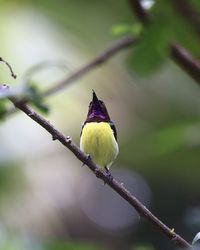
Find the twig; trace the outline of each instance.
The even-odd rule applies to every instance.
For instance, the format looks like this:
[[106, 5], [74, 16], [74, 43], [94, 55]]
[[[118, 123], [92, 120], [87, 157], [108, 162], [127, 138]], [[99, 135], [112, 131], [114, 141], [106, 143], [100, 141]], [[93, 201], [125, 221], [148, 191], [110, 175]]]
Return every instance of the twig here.
[[15, 79], [17, 78], [16, 74], [14, 74], [14, 72], [10, 64], [1, 57], [0, 58], [0, 62], [2, 62], [6, 64], [10, 71], [12, 77]]
[[114, 178], [109, 176], [104, 172], [98, 168], [99, 167], [71, 141], [70, 137], [67, 138], [45, 119], [34, 111], [26, 104], [22, 102], [18, 99], [13, 96], [9, 97], [10, 101], [15, 105], [15, 107], [21, 110], [33, 120], [40, 125], [47, 131], [51, 134], [52, 138], [59, 141], [67, 148], [83, 163], [88, 166], [91, 171], [95, 174], [97, 178], [99, 178], [109, 185], [113, 189], [133, 207], [137, 210], [138, 213], [149, 221], [171, 240], [175, 242], [179, 247], [184, 248], [190, 249], [191, 245], [180, 236], [168, 227], [154, 215], [133, 195], [122, 185], [117, 182]]
[[196, 33], [200, 36], [200, 13], [194, 8], [190, 2], [191, 1], [181, 0], [175, 0], [177, 1], [171, 0], [171, 2], [174, 7], [183, 17], [191, 26]]
[[[60, 91], [70, 84], [91, 71], [100, 65], [104, 63], [117, 53], [122, 50], [126, 48], [128, 48], [132, 46], [138, 42], [138, 39], [129, 36], [124, 38], [123, 38], [115, 44], [103, 52], [101, 53], [90, 62], [79, 69], [73, 73], [68, 77], [42, 93], [42, 96], [47, 97]], [[174, 43], [171, 47], [171, 56], [177, 64], [195, 80], [200, 84], [200, 63], [191, 56], [191, 54], [187, 52], [184, 48], [179, 45]], [[17, 109], [13, 108], [9, 108], [7, 111], [7, 115], [11, 115], [15, 113]], [[30, 100], [26, 100], [27, 103]]]
[[61, 90], [71, 83], [88, 73], [95, 68], [99, 66], [104, 63], [114, 55], [120, 51], [124, 49], [129, 47], [137, 42], [137, 39], [133, 37], [129, 36], [128, 36], [124, 38], [123, 38], [119, 41], [98, 55], [91, 61], [87, 64], [82, 67], [65, 79], [60, 82], [54, 86], [50, 88], [43, 93], [43, 96], [46, 97], [55, 93]]
[[[54, 86], [51, 87], [45, 91], [41, 94], [43, 97], [47, 97], [56, 93], [62, 90], [67, 86], [81, 77], [85, 75], [102, 64], [109, 60], [109, 59], [120, 51], [133, 45], [137, 42], [137, 39], [133, 37], [129, 36], [128, 36], [124, 38], [123, 38], [104, 51], [102, 52], [91, 61], [87, 64], [86, 64], [82, 67], [73, 73], [68, 77], [59, 82]], [[8, 116], [12, 115], [18, 110], [13, 107], [6, 110], [7, 117]], [[31, 100], [26, 99], [25, 103], [27, 103]]]
[[132, 10], [137, 16], [137, 17], [143, 24], [147, 24], [149, 23], [151, 18], [149, 12], [146, 11], [142, 6], [140, 0], [129, 0], [129, 4]]
[[178, 44], [177, 43], [173, 43], [171, 46], [171, 53], [170, 51], [171, 56], [178, 65], [195, 80], [196, 80], [196, 82], [200, 84], [200, 62], [193, 57], [192, 56], [186, 49], [182, 47]]
[[[193, 57], [188, 51], [179, 44], [177, 43], [170, 43], [170, 49], [171, 47], [170, 55], [173, 60], [187, 73], [199, 84], [200, 84], [200, 62]], [[130, 3], [131, 8], [137, 16], [140, 21], [146, 25], [150, 23], [151, 22], [151, 18], [150, 13], [145, 10], [142, 6], [140, 0], [129, 0], [129, 5]]]

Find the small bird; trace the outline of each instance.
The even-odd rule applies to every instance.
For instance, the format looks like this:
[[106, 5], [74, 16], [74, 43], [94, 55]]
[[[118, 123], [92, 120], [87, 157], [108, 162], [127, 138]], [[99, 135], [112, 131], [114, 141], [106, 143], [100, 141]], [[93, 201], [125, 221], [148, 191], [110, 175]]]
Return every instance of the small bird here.
[[89, 105], [89, 108], [86, 120], [83, 125], [82, 128], [80, 142], [80, 149], [90, 156], [89, 157], [102, 169], [109, 173], [109, 168], [117, 156], [119, 151], [117, 140], [117, 132], [114, 123], [110, 119], [108, 112], [104, 103], [101, 99], [100, 101], [93, 89], [93, 98]]

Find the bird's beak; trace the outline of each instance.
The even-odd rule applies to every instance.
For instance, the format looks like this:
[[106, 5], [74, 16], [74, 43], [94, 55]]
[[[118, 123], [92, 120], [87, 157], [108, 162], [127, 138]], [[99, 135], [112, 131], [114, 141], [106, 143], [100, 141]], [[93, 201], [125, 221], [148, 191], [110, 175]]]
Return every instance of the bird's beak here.
[[92, 90], [93, 94], [93, 97], [92, 102], [94, 103], [98, 103], [99, 101], [99, 100], [94, 90]]

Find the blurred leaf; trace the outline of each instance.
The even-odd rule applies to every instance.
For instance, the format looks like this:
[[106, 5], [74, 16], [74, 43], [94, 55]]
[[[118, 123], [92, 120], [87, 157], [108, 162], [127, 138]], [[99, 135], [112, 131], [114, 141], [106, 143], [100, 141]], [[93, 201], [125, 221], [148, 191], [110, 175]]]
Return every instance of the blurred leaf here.
[[171, 39], [173, 42], [173, 40], [178, 42], [187, 49], [196, 57], [200, 58], [199, 42], [199, 38], [195, 31], [194, 30], [187, 21], [183, 17], [178, 11], [176, 11], [172, 3], [172, 1], [160, 0], [159, 1], [155, 1], [155, 3], [152, 9], [153, 17], [154, 17], [154, 21], [158, 23], [162, 22], [166, 28], [171, 31], [170, 32]]
[[148, 246], [150, 245], [144, 246], [143, 245], [141, 246], [134, 247], [130, 250], [153, 250], [155, 249], [151, 246]]
[[5, 99], [0, 99], [0, 121], [4, 120], [6, 113]]
[[146, 75], [151, 73], [161, 65], [164, 61], [169, 51], [169, 45], [168, 45], [170, 37], [169, 33], [167, 28], [162, 21], [160, 22], [154, 22], [150, 25], [146, 27], [141, 35], [140, 40], [140, 41], [133, 51], [134, 52], [130, 55], [129, 62], [133, 70], [140, 75]]
[[23, 188], [25, 183], [24, 174], [21, 168], [16, 165], [16, 163], [9, 163], [11, 164], [1, 165], [0, 166], [0, 198], [9, 197], [7, 196], [12, 195], [19, 191], [22, 187]]
[[48, 244], [46, 249], [49, 250], [99, 250], [103, 248], [95, 247], [94, 245], [82, 243], [68, 242], [63, 242], [59, 241], [57, 242], [56, 242]]
[[28, 99], [32, 100], [31, 101], [35, 106], [36, 107], [42, 112], [45, 114], [47, 114], [49, 111], [49, 107], [45, 104], [44, 103], [44, 99], [40, 92], [40, 91], [37, 86], [36, 84], [32, 84], [32, 83], [28, 86], [27, 95]]
[[111, 31], [113, 35], [120, 35], [131, 34], [135, 36], [137, 36], [141, 33], [142, 29], [142, 25], [139, 23], [134, 23], [133, 25], [127, 24], [120, 24], [112, 27]]
[[191, 4], [192, 3], [194, 8], [198, 11], [200, 11], [200, 1], [198, 0], [191, 0]]
[[[121, 146], [121, 155], [128, 158], [132, 156], [134, 151], [134, 155], [133, 159], [134, 163], [140, 164], [146, 162], [151, 162], [162, 157], [166, 158], [167, 155], [171, 155], [178, 151], [186, 149], [187, 151], [191, 148], [199, 148], [200, 142], [200, 138], [199, 133], [200, 125], [198, 121], [196, 124], [185, 122], [182, 123], [174, 124], [164, 127], [155, 129], [151, 131], [147, 131], [147, 133], [143, 133], [142, 135], [138, 135], [133, 138], [130, 137], [130, 143], [129, 147], [125, 149]], [[122, 152], [126, 149], [126, 153]]]

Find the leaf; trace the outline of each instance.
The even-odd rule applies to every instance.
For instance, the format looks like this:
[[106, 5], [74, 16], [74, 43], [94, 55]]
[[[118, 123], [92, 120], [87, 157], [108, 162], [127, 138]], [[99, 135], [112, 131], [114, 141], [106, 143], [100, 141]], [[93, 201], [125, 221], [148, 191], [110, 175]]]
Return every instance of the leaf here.
[[184, 47], [188, 50], [196, 57], [200, 58], [199, 42], [199, 38], [194, 29], [187, 21], [174, 7], [172, 1], [160, 0], [159, 1], [155, 1], [155, 3], [153, 7], [152, 8], [152, 13], [154, 18], [156, 22], [158, 22], [162, 21], [167, 29], [170, 30], [171, 37], [171, 41], [175, 41], [178, 42]]
[[122, 36], [120, 35], [130, 34], [136, 36], [137, 36], [141, 33], [142, 29], [142, 25], [141, 24], [136, 22], [132, 25], [128, 24], [122, 24], [116, 25], [112, 27], [111, 32], [113, 35]]
[[159, 67], [164, 61], [169, 52], [169, 45], [168, 45], [170, 37], [169, 33], [165, 26], [162, 22], [153, 22], [152, 24], [147, 26], [144, 30], [140, 38], [141, 39], [140, 41], [133, 51], [129, 59], [129, 62], [134, 71], [140, 75], [147, 75], [151, 73]]
[[49, 111], [49, 107], [45, 104], [44, 103], [44, 99], [40, 92], [38, 88], [35, 84], [31, 84], [28, 86], [27, 95], [28, 99], [32, 100], [31, 101], [35, 106], [36, 107], [42, 112], [45, 114], [47, 114]]
[[47, 248], [44, 249], [51, 250], [99, 250], [102, 248], [96, 247], [93, 245], [82, 243], [69, 242], [65, 242], [57, 241], [59, 242], [55, 242], [48, 244], [47, 243]]
[[191, 0], [191, 4], [192, 4], [194, 9], [199, 12], [200, 12], [200, 1], [198, 0]]
[[6, 105], [5, 104], [6, 100], [4, 99], [0, 99], [0, 121], [4, 120], [4, 119], [6, 115]]

